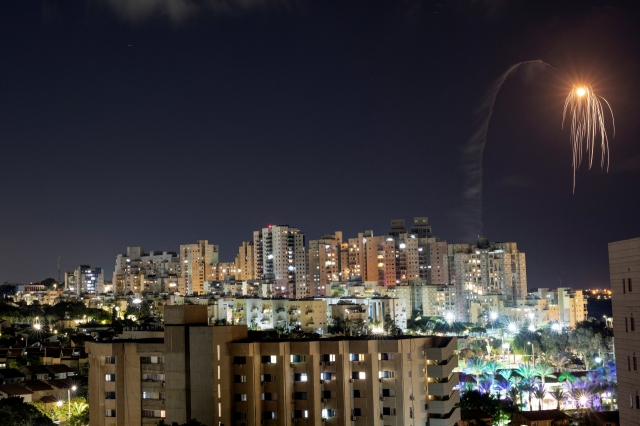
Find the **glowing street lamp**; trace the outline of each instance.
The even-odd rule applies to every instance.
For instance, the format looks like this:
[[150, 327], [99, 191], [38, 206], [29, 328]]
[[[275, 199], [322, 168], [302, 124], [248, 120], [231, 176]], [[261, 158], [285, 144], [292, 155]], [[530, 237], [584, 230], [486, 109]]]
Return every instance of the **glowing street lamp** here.
[[507, 326], [508, 331], [512, 333], [516, 333], [518, 329], [517, 324], [512, 322], [513, 323], [509, 323], [508, 328]]
[[70, 395], [71, 391], [75, 392], [77, 390], [77, 386], [73, 385], [72, 387], [67, 389], [68, 391], [68, 415], [67, 420], [69, 419], [71, 415], [70, 406]]

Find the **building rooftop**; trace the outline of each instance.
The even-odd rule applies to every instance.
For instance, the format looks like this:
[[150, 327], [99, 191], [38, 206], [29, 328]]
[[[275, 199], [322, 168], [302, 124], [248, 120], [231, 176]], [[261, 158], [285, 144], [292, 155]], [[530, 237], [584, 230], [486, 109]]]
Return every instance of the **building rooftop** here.
[[12, 396], [29, 395], [34, 393], [32, 391], [20, 385], [16, 384], [5, 384], [0, 386], [0, 392], [7, 394], [8, 396]]

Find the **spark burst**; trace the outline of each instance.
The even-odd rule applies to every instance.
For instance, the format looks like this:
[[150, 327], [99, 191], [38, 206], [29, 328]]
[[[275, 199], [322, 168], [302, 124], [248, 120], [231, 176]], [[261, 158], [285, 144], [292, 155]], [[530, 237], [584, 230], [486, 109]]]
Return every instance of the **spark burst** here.
[[589, 170], [592, 166], [596, 139], [600, 132], [601, 164], [604, 169], [605, 159], [609, 170], [609, 150], [604, 118], [604, 111], [600, 102], [599, 98], [603, 100], [607, 105], [611, 114], [615, 138], [615, 124], [612, 110], [609, 104], [605, 99], [594, 94], [591, 86], [573, 86], [565, 101], [563, 115], [562, 128], [569, 112], [571, 123], [570, 139], [573, 153], [573, 189], [575, 193], [575, 180], [576, 170], [581, 166], [583, 151], [588, 152]]

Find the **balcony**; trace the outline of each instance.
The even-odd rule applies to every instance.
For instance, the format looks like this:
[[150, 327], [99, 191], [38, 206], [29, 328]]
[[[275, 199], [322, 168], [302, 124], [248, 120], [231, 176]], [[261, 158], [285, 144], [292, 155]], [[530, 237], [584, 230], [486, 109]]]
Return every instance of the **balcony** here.
[[459, 391], [456, 390], [448, 399], [438, 400], [429, 400], [429, 413], [443, 415], [451, 412], [456, 404], [460, 402], [460, 398]]
[[429, 422], [430, 426], [453, 426], [461, 419], [460, 414], [460, 408], [456, 408], [449, 413], [440, 417], [429, 417]]
[[432, 378], [443, 379], [448, 377], [458, 365], [458, 355], [453, 355], [447, 362], [437, 365], [427, 365], [427, 373], [428, 377]]
[[145, 373], [164, 372], [164, 364], [162, 363], [142, 363], [141, 366], [141, 372]]
[[441, 347], [431, 348], [426, 348], [426, 356], [428, 360], [447, 360], [452, 354], [455, 349], [457, 349], [457, 339], [453, 338], [446, 338], [441, 341]]
[[142, 399], [142, 409], [145, 410], [165, 410], [165, 400], [163, 399]]
[[451, 394], [454, 388], [459, 382], [459, 373], [453, 373], [450, 379], [446, 382], [439, 383], [437, 382], [428, 382], [428, 389], [429, 395], [440, 397], [445, 397]]

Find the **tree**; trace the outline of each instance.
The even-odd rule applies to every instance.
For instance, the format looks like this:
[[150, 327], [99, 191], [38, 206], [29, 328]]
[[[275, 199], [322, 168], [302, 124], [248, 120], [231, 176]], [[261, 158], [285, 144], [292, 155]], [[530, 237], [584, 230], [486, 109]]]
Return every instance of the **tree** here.
[[545, 363], [546, 362], [539, 362], [534, 368], [535, 373], [541, 378], [542, 385], [544, 386], [546, 377], [552, 378], [556, 378], [557, 377], [553, 374], [553, 370], [550, 365]]
[[543, 410], [542, 409], [542, 405], [543, 401], [547, 394], [547, 391], [544, 385], [544, 383], [542, 383], [534, 388], [533, 392], [536, 399], [538, 399], [539, 411]]
[[489, 414], [494, 419], [498, 413], [500, 401], [492, 396], [488, 393], [482, 393], [475, 390], [471, 390], [463, 393], [460, 399], [460, 407], [464, 410], [481, 410]]
[[563, 389], [558, 387], [551, 391], [550, 394], [557, 402], [557, 409], [560, 410], [562, 409], [562, 402], [566, 396], [564, 391]]
[[10, 397], [0, 400], [0, 426], [54, 426], [54, 422], [32, 405], [24, 402], [22, 397]]

